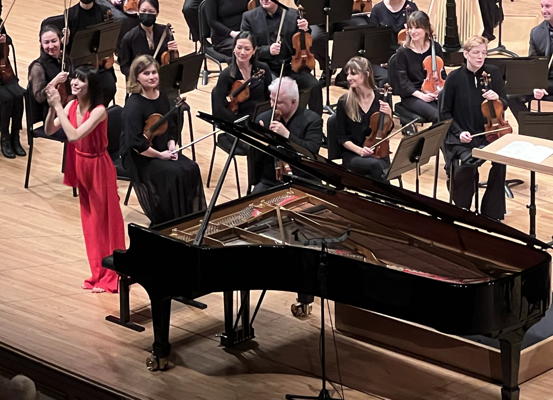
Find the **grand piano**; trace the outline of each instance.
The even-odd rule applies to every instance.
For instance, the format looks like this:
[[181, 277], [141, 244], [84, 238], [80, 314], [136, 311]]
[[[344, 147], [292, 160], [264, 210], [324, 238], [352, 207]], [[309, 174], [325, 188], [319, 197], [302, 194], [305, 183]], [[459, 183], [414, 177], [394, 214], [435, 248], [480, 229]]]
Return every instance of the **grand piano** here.
[[[153, 353], [148, 363], [152, 369], [164, 369], [170, 352], [169, 331], [171, 299], [179, 297], [194, 299], [213, 292], [223, 292], [225, 304], [225, 328], [223, 344], [230, 345], [252, 338], [254, 334], [249, 314], [249, 290], [272, 290], [296, 292], [318, 296], [428, 326], [445, 333], [459, 335], [482, 335], [499, 339], [502, 359], [502, 399], [519, 399], [519, 389], [517, 380], [522, 339], [526, 331], [543, 317], [550, 304], [550, 256], [545, 250], [546, 244], [506, 225], [437, 200], [353, 174], [338, 165], [289, 142], [254, 124], [231, 124], [200, 112], [201, 117], [255, 147], [284, 161], [311, 178], [292, 177], [289, 182], [266, 192], [215, 206], [208, 221], [203, 214], [196, 214], [151, 228], [129, 224], [130, 247], [104, 259], [104, 265], [144, 287], [150, 297], [154, 334]], [[237, 321], [233, 322], [232, 293], [235, 289], [241, 291], [242, 303]], [[324, 252], [319, 242], [315, 238], [326, 238]]]

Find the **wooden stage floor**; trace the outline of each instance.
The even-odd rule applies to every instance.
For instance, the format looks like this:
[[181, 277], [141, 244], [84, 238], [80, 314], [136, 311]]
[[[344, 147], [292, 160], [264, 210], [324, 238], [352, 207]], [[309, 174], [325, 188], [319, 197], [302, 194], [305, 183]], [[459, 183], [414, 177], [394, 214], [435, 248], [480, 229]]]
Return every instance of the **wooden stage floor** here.
[[[61, 184], [61, 148], [59, 144], [38, 140], [36, 144], [30, 188], [22, 188], [27, 158], [11, 160], [0, 157], [0, 168], [3, 177], [0, 184], [0, 216], [2, 223], [0, 241], [0, 342], [19, 349], [40, 359], [141, 399], [282, 399], [285, 393], [317, 394], [319, 390], [318, 329], [318, 306], [309, 320], [299, 321], [290, 316], [289, 307], [296, 295], [290, 293], [270, 292], [256, 322], [256, 339], [247, 347], [229, 350], [220, 347], [215, 334], [222, 330], [222, 295], [213, 294], [200, 299], [209, 305], [207, 310], [201, 311], [173, 303], [171, 334], [175, 367], [166, 372], [147, 372], [144, 362], [152, 342], [152, 334], [148, 298], [139, 286], [132, 287], [131, 306], [135, 320], [146, 328], [145, 332], [137, 333], [105, 321], [104, 316], [118, 312], [118, 296], [108, 294], [93, 294], [79, 288], [88, 271], [80, 224], [78, 199], [71, 197], [71, 190]], [[337, 381], [336, 360], [337, 353], [347, 399], [459, 399], [490, 400], [499, 398], [499, 386], [412, 358], [368, 345], [337, 334], [335, 353], [333, 336], [328, 332], [328, 355], [330, 376]], [[21, 85], [26, 86], [25, 72], [30, 61], [38, 56], [38, 29], [40, 21], [47, 16], [62, 13], [63, 1], [28, 0], [15, 5], [7, 25], [16, 46]], [[524, 55], [529, 28], [539, 21], [539, 4], [534, 1], [505, 2], [507, 18], [506, 45]], [[524, 231], [528, 229], [527, 209], [529, 173], [512, 168], [508, 172], [509, 178], [522, 178], [526, 183], [514, 189], [515, 198], [508, 200], [508, 214], [505, 222]], [[538, 175], [538, 237], [548, 241], [553, 231], [553, 179]], [[182, 54], [193, 50], [180, 10], [182, 1], [163, 0], [159, 22], [172, 22]], [[553, 371], [522, 384], [521, 399], [553, 399]], [[209, 93], [216, 80], [211, 78], [208, 86], [201, 86], [187, 97], [194, 111], [210, 111]], [[126, 222], [148, 224], [133, 194], [129, 206], [121, 205]], [[205, 185], [212, 143], [207, 140], [198, 146], [198, 159]], [[433, 164], [423, 167], [422, 193], [431, 194]], [[224, 185], [221, 202], [237, 197], [231, 174]], [[447, 195], [443, 170], [440, 169], [438, 197], [445, 200]], [[194, 119], [195, 137], [208, 132], [208, 125]], [[223, 162], [223, 154], [219, 152], [215, 165], [215, 178], [219, 175]], [[123, 79], [119, 73], [118, 103], [123, 104]], [[414, 188], [414, 177], [412, 173], [403, 178], [407, 188]], [[332, 87], [332, 101], [336, 99], [344, 90]], [[127, 182], [120, 182], [119, 194], [123, 198], [127, 188]], [[246, 182], [244, 162], [240, 160], [242, 182]], [[210, 197], [214, 186], [213, 182], [205, 194]], [[429, 3], [422, 1], [418, 6], [424, 10]]]

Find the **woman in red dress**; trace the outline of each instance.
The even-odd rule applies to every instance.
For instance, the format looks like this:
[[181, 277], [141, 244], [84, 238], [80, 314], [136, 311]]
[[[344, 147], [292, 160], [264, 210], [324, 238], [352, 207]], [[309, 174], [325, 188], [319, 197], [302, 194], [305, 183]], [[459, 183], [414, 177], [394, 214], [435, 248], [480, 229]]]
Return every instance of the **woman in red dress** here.
[[118, 289], [117, 275], [114, 271], [103, 268], [101, 263], [103, 258], [113, 253], [115, 249], [125, 249], [124, 225], [117, 190], [115, 169], [107, 152], [107, 112], [102, 104], [103, 98], [99, 89], [98, 76], [95, 70], [87, 65], [76, 69], [71, 80], [71, 90], [76, 99], [71, 101], [63, 108], [59, 93], [53, 85], [47, 85], [46, 90], [47, 98], [50, 108], [45, 123], [46, 134], [51, 134], [62, 128], [70, 142], [74, 142], [76, 155], [75, 160], [75, 170], [76, 182], [79, 192], [82, 225], [85, 243], [92, 276], [84, 281], [82, 287], [97, 292], [109, 292], [116, 293]]

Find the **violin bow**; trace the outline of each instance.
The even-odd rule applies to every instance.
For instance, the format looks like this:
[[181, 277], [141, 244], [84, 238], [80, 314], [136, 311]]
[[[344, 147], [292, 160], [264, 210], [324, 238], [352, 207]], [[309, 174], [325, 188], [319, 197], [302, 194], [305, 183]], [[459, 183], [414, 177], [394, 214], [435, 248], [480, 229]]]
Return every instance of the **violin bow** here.
[[61, 65], [61, 71], [64, 72], [65, 70], [65, 59], [66, 51], [67, 39], [68, 33], [67, 35], [68, 23], [68, 8], [71, 7], [71, 0], [69, 0], [69, 5], [67, 5], [67, 0], [64, 0], [64, 15], [65, 33], [63, 39], [63, 47]]
[[506, 126], [492, 130], [482, 132], [471, 135], [472, 138], [484, 135], [493, 133], [498, 132], [509, 129], [513, 129], [509, 126]]
[[169, 33], [167, 33], [170, 28], [170, 24], [167, 24], [166, 27], [167, 28], [163, 31], [162, 36], [161, 36], [156, 49], [153, 56], [154, 60], [156, 58], [159, 52], [164, 41], [168, 34]]
[[397, 130], [381, 140], [377, 142], [370, 147], [370, 150], [374, 150], [377, 146], [384, 142], [390, 139], [397, 134], [401, 132], [407, 127], [415, 123], [420, 119], [417, 117], [405, 125], [401, 127]]
[[13, 0], [13, 1], [10, 6], [4, 18], [0, 24], [0, 32], [1, 32], [9, 16], [12, 9], [15, 4], [16, 0]]
[[279, 84], [277, 90], [277, 92], [274, 104], [273, 105], [270, 122], [271, 120], [271, 123], [274, 119], [274, 116], [276, 111], [276, 107], [277, 105], [281, 87], [283, 74], [284, 70], [284, 60], [281, 65], [281, 68], [279, 78]]

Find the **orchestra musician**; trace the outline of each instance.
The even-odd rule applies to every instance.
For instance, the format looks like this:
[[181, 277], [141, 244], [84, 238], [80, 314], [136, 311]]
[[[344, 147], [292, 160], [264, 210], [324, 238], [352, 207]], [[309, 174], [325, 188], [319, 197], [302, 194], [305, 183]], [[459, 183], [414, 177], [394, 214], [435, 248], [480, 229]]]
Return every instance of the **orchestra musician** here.
[[[436, 88], [435, 92], [426, 92], [422, 90], [423, 83], [428, 73], [423, 66], [423, 62], [428, 56], [432, 57], [432, 45], [435, 55], [443, 60], [443, 53], [440, 45], [431, 39], [433, 34], [428, 15], [421, 11], [413, 11], [407, 19], [408, 33], [406, 43], [398, 49], [395, 55], [396, 63], [389, 66], [389, 74], [394, 77], [394, 89], [399, 93], [402, 103], [407, 109], [429, 121], [436, 123], [439, 119], [439, 114], [437, 100], [440, 88]], [[435, 73], [445, 80], [446, 74], [443, 68]]]
[[526, 103], [533, 99], [539, 100], [547, 96], [553, 95], [553, 63], [551, 62], [553, 55], [553, 0], [541, 0], [540, 4], [543, 21], [532, 29], [530, 33], [529, 47], [528, 56], [543, 56], [548, 57], [549, 62], [548, 79], [548, 88], [535, 88], [532, 95], [509, 97], [509, 106], [515, 117], [518, 121], [518, 113], [522, 111], [528, 111]]
[[[68, 38], [66, 51], [70, 54], [71, 49], [76, 32], [85, 29], [90, 26], [111, 20], [111, 12], [108, 7], [99, 4], [94, 0], [80, 0], [78, 3], [68, 9]], [[112, 66], [100, 64], [98, 68], [99, 78], [99, 82], [104, 98], [103, 103], [106, 107], [114, 98], [116, 91], [116, 77]]]
[[[269, 87], [272, 107], [276, 105], [275, 114], [280, 114], [280, 120], [271, 120], [272, 110], [265, 111], [256, 118], [256, 122], [294, 143], [298, 144], [315, 154], [318, 153], [323, 139], [322, 124], [322, 117], [311, 110], [299, 108], [299, 93], [297, 83], [289, 77], [276, 78]], [[249, 163], [257, 175], [250, 183], [255, 185], [252, 193], [259, 192], [279, 184], [275, 171], [275, 160], [270, 156], [251, 148]], [[296, 174], [300, 171], [292, 171]]]
[[234, 39], [239, 32], [243, 13], [247, 10], [249, 0], [206, 0], [205, 4], [207, 20], [211, 30], [211, 37], [213, 46], [216, 51], [231, 58], [233, 50]]
[[14, 72], [9, 62], [9, 47], [12, 43], [12, 39], [6, 32], [4, 24], [0, 36], [0, 48], [2, 52], [1, 56], [3, 61], [2, 73], [0, 79], [0, 143], [1, 151], [4, 157], [12, 159], [18, 156], [25, 156], [26, 154], [20, 143], [20, 131], [22, 127], [24, 89], [18, 83], [18, 79]]
[[122, 116], [125, 144], [122, 152], [124, 163], [129, 163], [133, 180], [145, 184], [147, 191], [137, 190], [137, 195], [142, 208], [153, 225], [205, 209], [206, 204], [199, 167], [196, 163], [175, 150], [179, 133], [176, 128], [176, 113], [178, 109], [166, 118], [168, 125], [165, 132], [161, 131], [159, 135], [153, 135], [147, 138], [145, 128], [155, 113], [163, 117], [171, 108], [167, 95], [159, 90], [159, 65], [150, 55], [140, 55], [132, 63], [129, 71], [128, 90], [131, 94], [125, 105]]
[[182, 13], [185, 20], [189, 28], [190, 33], [193, 41], [195, 42], [199, 41], [199, 6], [202, 0], [186, 0], [183, 4]]
[[[258, 103], [269, 100], [269, 86], [272, 80], [271, 72], [267, 64], [257, 61], [256, 56], [256, 45], [255, 38], [249, 31], [242, 31], [234, 38], [234, 49], [231, 64], [221, 72], [216, 85], [213, 90], [211, 96], [213, 114], [229, 121], [233, 121], [243, 116], [247, 115], [254, 116], [255, 108]], [[264, 71], [262, 77], [258, 79], [252, 79], [248, 87], [249, 95], [247, 99], [238, 103], [238, 109], [235, 113], [229, 109], [229, 95], [232, 91], [233, 85], [238, 81], [247, 81], [260, 71]]]
[[[118, 59], [121, 71], [128, 80], [130, 67], [132, 62], [137, 56], [145, 54], [153, 55], [157, 52], [155, 56], [156, 61], [160, 63], [163, 52], [170, 50], [176, 51], [178, 48], [176, 41], [170, 39], [170, 34], [166, 30], [166, 25], [156, 23], [156, 19], [159, 13], [159, 4], [158, 0], [140, 0], [138, 3], [138, 16], [140, 24], [129, 31], [124, 35], [119, 48]], [[158, 43], [162, 40], [161, 45]]]
[[76, 98], [63, 107], [59, 93], [53, 84], [48, 84], [46, 88], [47, 100], [50, 107], [45, 123], [45, 132], [50, 135], [62, 128], [70, 142], [74, 142], [76, 149], [74, 172], [78, 186], [82, 225], [87, 254], [92, 275], [82, 283], [82, 287], [96, 293], [105, 292], [118, 293], [118, 276], [113, 270], [105, 269], [102, 265], [102, 259], [117, 249], [125, 249], [125, 235], [123, 218], [119, 204], [115, 169], [107, 151], [107, 112], [102, 103], [103, 97], [99, 83], [99, 74], [90, 66], [80, 66], [74, 72], [71, 81], [71, 89]]
[[[461, 166], [454, 165], [453, 176], [448, 178], [453, 180], [453, 199], [456, 205], [465, 208], [470, 208], [471, 200], [475, 191], [475, 179], [477, 172], [476, 167], [470, 164], [472, 148], [481, 147], [488, 143], [485, 136], [472, 137], [478, 133], [483, 132], [486, 122], [481, 109], [482, 102], [486, 100], [490, 101], [499, 100], [505, 105], [506, 99], [504, 82], [498, 68], [492, 65], [484, 64], [487, 54], [488, 41], [482, 36], [473, 36], [467, 40], [463, 47], [463, 54], [467, 63], [448, 75], [442, 95], [443, 99], [441, 113], [443, 119], [453, 118], [453, 122], [447, 134], [445, 142], [446, 171], [449, 175], [452, 160], [461, 160]], [[487, 187], [481, 203], [481, 213], [497, 220], [503, 220], [505, 212], [505, 199], [504, 188], [506, 169], [505, 165], [493, 162], [488, 176]], [[484, 71], [491, 76], [491, 83], [488, 90], [484, 92], [480, 82]]]
[[371, 133], [370, 123], [372, 115], [377, 112], [385, 113], [391, 120], [392, 112], [389, 103], [383, 100], [377, 90], [370, 62], [365, 58], [357, 56], [349, 60], [344, 68], [349, 86], [348, 92], [339, 98], [336, 111], [336, 136], [339, 143], [344, 147], [343, 156], [343, 165], [354, 172], [379, 180], [384, 180], [386, 171], [390, 165], [389, 155], [383, 158], [374, 158], [374, 151], [364, 145], [365, 138]]
[[309, 98], [308, 103], [310, 109], [321, 115], [323, 110], [322, 89], [319, 83], [311, 73], [305, 70], [296, 73], [291, 70], [291, 58], [293, 54], [292, 37], [298, 30], [308, 31], [309, 25], [307, 19], [298, 19], [299, 14], [296, 9], [288, 9], [284, 17], [281, 34], [277, 37], [281, 20], [284, 10], [280, 5], [268, 0], [260, 0], [260, 6], [244, 13], [242, 17], [241, 30], [251, 32], [255, 37], [258, 46], [257, 51], [258, 59], [268, 64], [274, 76], [279, 76], [281, 67], [284, 62], [284, 75], [293, 78], [297, 83], [303, 99], [304, 96]]

